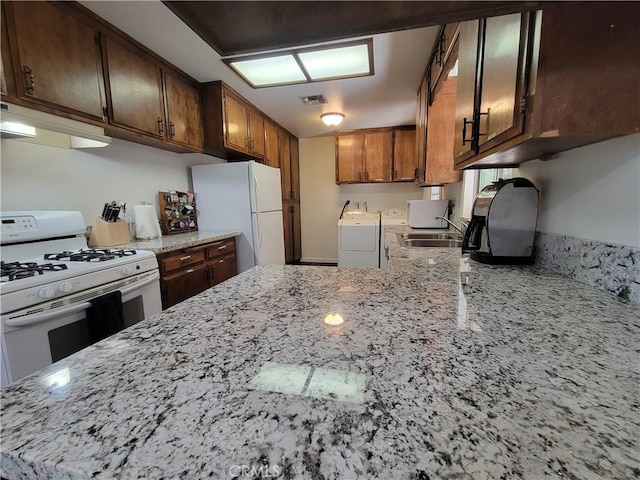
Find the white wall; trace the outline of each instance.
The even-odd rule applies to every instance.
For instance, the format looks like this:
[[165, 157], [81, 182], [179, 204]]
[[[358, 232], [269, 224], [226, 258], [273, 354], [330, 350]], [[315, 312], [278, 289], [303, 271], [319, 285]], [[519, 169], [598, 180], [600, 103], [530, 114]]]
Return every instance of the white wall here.
[[82, 213], [87, 224], [93, 224], [94, 218], [100, 215], [105, 202], [113, 200], [126, 202], [129, 207], [143, 202], [154, 204], [158, 213], [157, 191], [162, 190], [186, 190], [190, 188], [188, 166], [196, 164], [215, 163], [224, 161], [211, 156], [196, 154], [178, 154], [138, 144], [115, 139], [111, 145], [101, 148], [74, 150], [30, 144], [14, 140], [0, 140], [0, 179], [1, 183], [0, 210], [77, 210]]
[[522, 164], [519, 169], [520, 175], [531, 180], [540, 189], [540, 206], [537, 230], [544, 232], [572, 236], [585, 239], [640, 247], [640, 134], [635, 134], [561, 153], [554, 159], [544, 162], [536, 160]]
[[302, 261], [311, 262], [336, 262], [338, 246], [337, 239], [337, 221], [345, 201], [350, 200], [349, 209], [355, 209], [358, 201], [362, 210], [366, 201], [369, 212], [383, 211], [392, 208], [406, 209], [406, 201], [412, 199], [421, 199], [423, 194], [421, 189], [410, 184], [383, 184], [335, 185], [335, 141], [333, 137], [320, 137], [316, 138], [299, 139], [300, 155], [301, 214], [302, 220]]

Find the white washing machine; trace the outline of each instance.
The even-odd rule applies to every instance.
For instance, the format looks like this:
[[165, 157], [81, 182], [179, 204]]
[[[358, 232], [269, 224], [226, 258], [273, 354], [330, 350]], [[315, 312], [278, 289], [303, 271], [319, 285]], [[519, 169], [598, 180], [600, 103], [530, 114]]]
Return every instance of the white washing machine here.
[[385, 239], [385, 231], [387, 226], [402, 225], [408, 225], [407, 218], [407, 213], [405, 210], [397, 209], [392, 209], [382, 212], [381, 217], [380, 253], [379, 255], [380, 261], [380, 268], [384, 269], [389, 268], [388, 262], [387, 247]]
[[342, 219], [338, 220], [338, 267], [362, 267], [379, 268], [380, 242], [380, 215], [376, 213], [370, 213], [358, 210], [349, 212], [345, 212]]

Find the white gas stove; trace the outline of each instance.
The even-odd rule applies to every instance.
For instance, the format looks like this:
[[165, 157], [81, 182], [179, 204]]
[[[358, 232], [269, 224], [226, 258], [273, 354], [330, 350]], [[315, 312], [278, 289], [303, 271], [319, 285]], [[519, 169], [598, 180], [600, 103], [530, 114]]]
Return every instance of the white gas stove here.
[[[93, 343], [87, 332], [92, 321], [99, 321], [92, 318], [91, 310], [99, 299], [119, 291], [126, 327], [161, 311], [158, 265], [154, 252], [117, 248], [88, 248], [85, 236], [86, 225], [80, 212], [31, 211], [27, 212], [1, 212], [0, 277], [0, 305], [2, 337], [3, 384], [15, 380]], [[33, 361], [31, 357], [36, 356], [35, 350], [42, 349], [48, 342], [48, 357]]]

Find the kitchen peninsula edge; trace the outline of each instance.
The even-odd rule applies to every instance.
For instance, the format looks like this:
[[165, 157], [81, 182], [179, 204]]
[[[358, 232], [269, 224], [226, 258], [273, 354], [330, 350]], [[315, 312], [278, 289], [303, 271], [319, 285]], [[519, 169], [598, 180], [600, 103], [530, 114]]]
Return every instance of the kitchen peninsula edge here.
[[[406, 227], [387, 228], [393, 270], [297, 266], [258, 266], [3, 389], [0, 475], [9, 478], [234, 478], [251, 468], [276, 478], [327, 479], [454, 478], [492, 479], [497, 478], [629, 478], [640, 473], [638, 430], [640, 306], [534, 266], [494, 266], [475, 263], [457, 249], [400, 248], [394, 234]], [[339, 313], [345, 322], [331, 327], [322, 320], [330, 313]], [[68, 382], [46, 381], [66, 369]]]
[[121, 248], [143, 250], [148, 250], [157, 254], [169, 252], [176, 250], [198, 246], [217, 241], [236, 237], [242, 234], [239, 232], [211, 232], [198, 231], [194, 232], [184, 233], [169, 235], [164, 235], [156, 239], [144, 240], [136, 240], [122, 246]]

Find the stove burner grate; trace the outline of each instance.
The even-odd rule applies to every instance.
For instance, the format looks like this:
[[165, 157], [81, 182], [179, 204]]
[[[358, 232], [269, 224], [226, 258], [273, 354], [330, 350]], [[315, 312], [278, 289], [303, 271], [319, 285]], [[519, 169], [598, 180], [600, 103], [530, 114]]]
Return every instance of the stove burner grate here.
[[0, 277], [7, 277], [7, 280], [1, 280], [4, 281], [11, 281], [44, 274], [45, 271], [59, 271], [67, 269], [66, 264], [54, 264], [50, 263], [46, 264], [39, 264], [35, 262], [8, 262], [0, 261]]
[[137, 251], [128, 249], [101, 249], [93, 248], [91, 249], [84, 249], [77, 251], [65, 251], [58, 253], [52, 253], [43, 255], [45, 260], [93, 262], [106, 261], [127, 256], [135, 255]]

